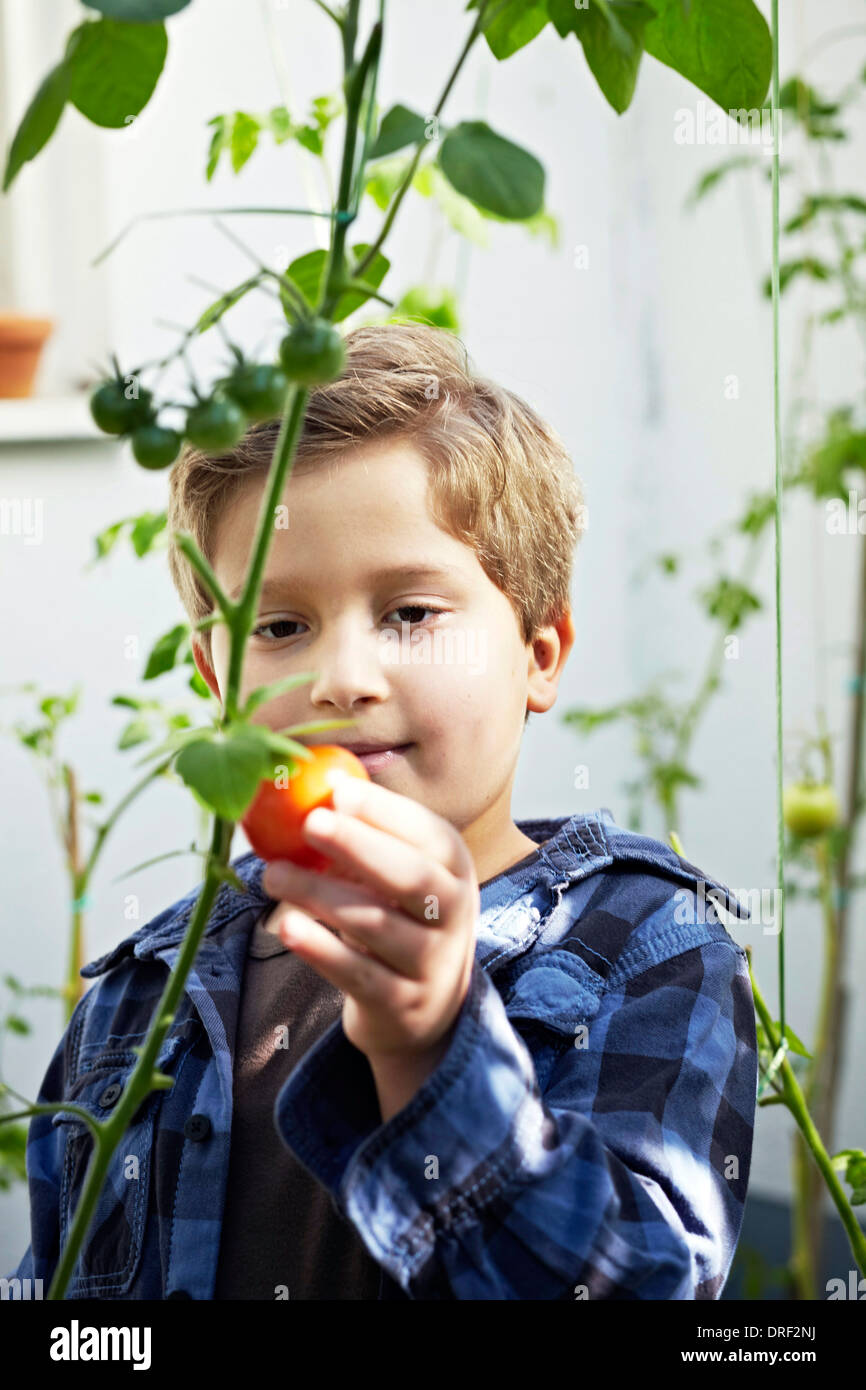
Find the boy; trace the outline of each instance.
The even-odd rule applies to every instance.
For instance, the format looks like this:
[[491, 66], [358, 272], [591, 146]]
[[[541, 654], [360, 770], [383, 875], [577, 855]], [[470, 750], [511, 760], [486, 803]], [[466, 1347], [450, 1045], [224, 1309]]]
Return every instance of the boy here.
[[[279, 509], [240, 693], [299, 672], [316, 674], [255, 712], [271, 728], [330, 718], [356, 723], [309, 739], [361, 750], [372, 781], [338, 786], [334, 811], [310, 814], [306, 834], [335, 864], [326, 876], [244, 855], [233, 862], [248, 892], [223, 884], [158, 1065], [176, 1084], [147, 1098], [119, 1147], [67, 1296], [124, 1299], [718, 1299], [741, 1228], [751, 1155], [757, 1076], [755, 1023], [745, 953], [703, 901], [707, 889], [741, 916], [731, 893], [657, 840], [617, 827], [609, 810], [513, 823], [510, 799], [525, 719], [551, 708], [575, 634], [568, 603], [573, 551], [585, 523], [581, 488], [560, 439], [519, 397], [475, 376], [458, 339], [439, 328], [389, 325], [351, 332], [343, 377], [311, 393], [301, 444]], [[198, 894], [196, 889], [81, 972], [93, 980], [49, 1066], [39, 1101], [68, 1099], [104, 1118], [121, 1093]], [[231, 456], [213, 461], [189, 450], [172, 470], [169, 530], [190, 530], [231, 598], [243, 583], [278, 425], [255, 426]], [[34, 1117], [28, 1144], [33, 1240], [17, 1274], [50, 1280], [86, 1168], [90, 1135], [73, 1113]], [[229, 654], [224, 626], [213, 626], [194, 644], [197, 669], [222, 701]], [[174, 549], [171, 571], [193, 625], [213, 607], [198, 578]]]

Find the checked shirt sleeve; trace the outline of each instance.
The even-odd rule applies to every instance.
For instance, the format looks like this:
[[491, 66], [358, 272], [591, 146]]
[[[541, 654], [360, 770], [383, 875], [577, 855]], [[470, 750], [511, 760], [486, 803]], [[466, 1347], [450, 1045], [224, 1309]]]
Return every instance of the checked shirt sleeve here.
[[714, 1299], [721, 1293], [739, 1235], [751, 1154], [757, 1074], [754, 1014], [745, 955], [732, 941], [712, 940], [636, 972], [613, 971], [581, 1045], [561, 1034], [540, 1091], [533, 1053], [509, 1019], [503, 999], [477, 961], [449, 1051], [407, 1106], [382, 1125], [367, 1059], [347, 1041], [338, 1020], [295, 1068], [276, 1100], [274, 1118], [284, 1141], [331, 1193], [335, 1208], [352, 1223], [370, 1252], [412, 1299]]

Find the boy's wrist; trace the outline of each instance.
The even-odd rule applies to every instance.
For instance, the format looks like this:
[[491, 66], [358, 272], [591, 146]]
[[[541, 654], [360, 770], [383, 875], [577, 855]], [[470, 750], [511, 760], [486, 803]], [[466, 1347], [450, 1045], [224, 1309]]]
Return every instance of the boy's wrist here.
[[434, 1045], [420, 1053], [403, 1052], [367, 1057], [376, 1088], [382, 1122], [386, 1123], [391, 1117], [406, 1106], [437, 1067], [447, 1051], [457, 1025], [456, 1019], [448, 1031]]

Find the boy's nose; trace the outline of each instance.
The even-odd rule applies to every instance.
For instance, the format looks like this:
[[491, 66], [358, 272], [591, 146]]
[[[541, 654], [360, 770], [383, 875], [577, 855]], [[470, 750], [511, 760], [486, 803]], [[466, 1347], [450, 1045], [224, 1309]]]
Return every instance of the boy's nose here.
[[319, 673], [309, 688], [311, 703], [315, 705], [332, 705], [347, 712], [362, 700], [380, 700], [387, 697], [388, 687], [379, 643], [375, 635], [347, 635], [344, 630], [343, 634], [311, 653], [310, 666]]

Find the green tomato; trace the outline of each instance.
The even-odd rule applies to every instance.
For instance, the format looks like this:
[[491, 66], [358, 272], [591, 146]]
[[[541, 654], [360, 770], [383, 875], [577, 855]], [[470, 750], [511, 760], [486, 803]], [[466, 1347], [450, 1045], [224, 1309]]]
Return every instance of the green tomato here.
[[783, 792], [783, 815], [786, 826], [796, 836], [805, 838], [825, 833], [839, 823], [840, 809], [834, 788], [830, 785], [801, 782], [788, 785]]
[[103, 432], [115, 435], [123, 435], [131, 432], [138, 426], [146, 423], [151, 413], [152, 393], [145, 388], [140, 389], [137, 397], [127, 397], [124, 382], [117, 380], [103, 382], [90, 397], [90, 410], [95, 423]]
[[177, 458], [182, 442], [180, 434], [175, 430], [161, 426], [154, 421], [138, 427], [134, 432], [131, 441], [133, 456], [142, 467], [155, 470], [167, 467]]
[[230, 396], [216, 395], [193, 407], [187, 414], [184, 433], [187, 440], [197, 448], [204, 452], [217, 455], [230, 451], [239, 441], [247, 430], [247, 418], [241, 407]]
[[289, 388], [289, 380], [280, 367], [267, 364], [256, 364], [250, 363], [237, 368], [221, 385], [224, 392], [240, 405], [250, 421], [261, 421], [273, 419], [282, 413]]
[[336, 327], [326, 319], [317, 318], [308, 323], [298, 322], [283, 339], [280, 345], [280, 360], [288, 378], [304, 385], [314, 385], [328, 382], [337, 378], [342, 371], [345, 361], [345, 348], [342, 337]]

